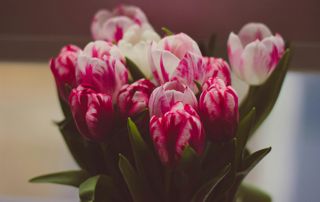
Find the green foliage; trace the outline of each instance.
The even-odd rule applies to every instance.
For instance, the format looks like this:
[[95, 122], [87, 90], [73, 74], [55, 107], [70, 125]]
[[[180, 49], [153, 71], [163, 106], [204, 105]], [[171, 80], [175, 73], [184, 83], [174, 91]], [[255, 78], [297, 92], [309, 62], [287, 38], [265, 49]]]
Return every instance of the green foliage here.
[[130, 163], [127, 158], [120, 154], [119, 157], [119, 168], [121, 172], [131, 194], [132, 198], [134, 202], [145, 202], [152, 201], [148, 191], [144, 189], [143, 182], [134, 168]]
[[170, 36], [175, 34], [170, 30], [170, 29], [166, 27], [163, 27], [161, 28], [163, 32], [164, 32], [166, 36]]
[[77, 129], [73, 120], [71, 119], [66, 119], [59, 124], [59, 129], [68, 147], [70, 152], [74, 158], [77, 163], [82, 169], [94, 174], [103, 172], [105, 169], [104, 165], [102, 164], [103, 158], [101, 150], [96, 144], [85, 139], [81, 136]]
[[124, 202], [126, 201], [123, 197], [117, 186], [109, 176], [102, 175], [98, 175], [93, 177], [92, 177], [83, 182], [79, 187], [79, 196], [81, 200], [81, 202]]
[[272, 200], [270, 196], [264, 192], [257, 188], [251, 185], [243, 184], [242, 184], [239, 189], [238, 193], [237, 194], [237, 199], [242, 202], [271, 202]]
[[33, 178], [29, 180], [30, 182], [35, 183], [50, 183], [64, 185], [72, 186], [77, 187], [84, 181], [91, 176], [90, 175], [90, 174], [85, 171], [81, 170], [79, 171], [68, 171], [51, 174], [44, 175]]
[[127, 57], [126, 56], [126, 61], [127, 67], [134, 81], [144, 78], [145, 78], [145, 76], [140, 69], [132, 60]]

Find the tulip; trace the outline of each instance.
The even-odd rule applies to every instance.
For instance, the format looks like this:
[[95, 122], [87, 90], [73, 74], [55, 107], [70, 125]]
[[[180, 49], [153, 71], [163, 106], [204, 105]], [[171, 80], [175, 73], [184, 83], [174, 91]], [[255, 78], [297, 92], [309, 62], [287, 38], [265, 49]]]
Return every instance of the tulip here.
[[105, 139], [112, 131], [114, 120], [114, 112], [113, 108], [112, 99], [110, 95], [95, 92], [95, 91], [83, 85], [79, 85], [77, 88], [73, 89], [70, 95], [69, 102], [72, 114], [76, 125], [81, 135], [86, 138], [93, 141], [100, 141]]
[[131, 84], [127, 84], [123, 86], [119, 93], [118, 98], [118, 102], [117, 102], [119, 109], [120, 113], [125, 117], [131, 117], [140, 113], [145, 110], [148, 106], [149, 98], [152, 92], [155, 87], [153, 83], [146, 79], [141, 79]]
[[184, 150], [188, 146], [192, 147], [200, 156], [203, 150], [205, 137], [203, 127], [199, 117], [197, 113], [191, 105], [185, 104], [179, 102], [172, 106], [170, 110], [161, 117], [153, 116], [150, 121], [150, 134], [156, 150], [162, 163], [168, 166], [174, 166], [180, 160]]
[[236, 93], [231, 86], [226, 86], [225, 82], [221, 79], [212, 77], [205, 83], [212, 83], [209, 87], [201, 93], [199, 101], [199, 107], [200, 115], [204, 125], [206, 131], [206, 135], [213, 141], [224, 141], [232, 139], [235, 135], [238, 122], [239, 113], [238, 108], [238, 97]]
[[112, 95], [113, 100], [115, 103], [120, 88], [128, 82], [128, 72], [124, 64], [124, 58], [116, 46], [104, 41], [96, 41], [88, 44], [80, 54], [78, 58], [77, 72], [76, 77], [79, 84], [83, 84], [89, 85], [97, 92]]
[[78, 56], [78, 55], [81, 50], [79, 47], [72, 45], [68, 45], [64, 47], [63, 47], [57, 57], [50, 60], [50, 65], [51, 71], [54, 76], [60, 97], [68, 103], [68, 99], [70, 91], [69, 91], [68, 87], [72, 88], [76, 86], [75, 71], [76, 64]]
[[201, 85], [207, 80], [211, 77], [218, 77], [225, 81], [226, 85], [231, 85], [231, 79], [230, 70], [229, 66], [227, 62], [220, 58], [208, 57], [201, 57], [188, 53], [187, 53], [182, 61], [181, 60], [175, 72], [174, 71], [173, 79], [179, 80], [181, 82], [187, 85], [192, 89], [195, 94], [197, 94], [199, 90], [195, 83], [195, 81]]
[[211, 77], [217, 77], [221, 79], [225, 82], [226, 85], [231, 85], [231, 77], [230, 68], [227, 62], [221, 58], [207, 57], [204, 58], [205, 66], [206, 77], [201, 81], [204, 82]]
[[156, 88], [152, 93], [150, 97], [148, 106], [149, 106], [150, 117], [154, 115], [160, 117], [170, 110], [172, 106], [176, 104], [177, 102], [181, 102], [184, 104], [188, 104], [192, 106], [193, 108], [197, 109], [198, 102], [192, 90], [187, 86], [183, 84], [176, 80], [165, 83], [164, 85], [163, 85]]
[[[200, 69], [197, 65], [203, 65], [201, 60], [202, 56], [199, 48], [196, 42], [187, 35], [183, 33], [178, 34], [165, 37], [158, 42], [159, 43], [153, 42], [150, 46], [148, 52], [149, 64], [151, 68], [153, 76], [157, 83], [161, 85], [168, 81], [172, 80], [174, 74], [180, 62], [182, 61], [183, 65], [195, 65], [195, 67], [188, 68]], [[184, 72], [180, 73], [183, 74]]]
[[278, 34], [273, 35], [267, 26], [263, 24], [259, 23], [249, 23], [243, 27], [240, 31], [238, 35], [231, 33], [228, 40], [228, 54], [230, 63], [232, 69], [239, 78], [244, 81], [251, 85], [260, 85], [265, 82], [274, 70], [279, 62], [285, 50], [285, 46], [283, 38]]
[[151, 68], [149, 67], [148, 56], [148, 51], [149, 45], [152, 41], [156, 41], [156, 42], [160, 40], [160, 36], [151, 28], [148, 26], [143, 26], [133, 25], [125, 32], [123, 38], [118, 42], [118, 46], [122, 53], [136, 64], [146, 77], [149, 78], [151, 77]]
[[133, 6], [120, 6], [111, 11], [105, 10], [101, 10], [96, 13], [93, 19], [91, 26], [91, 32], [94, 40], [105, 40], [111, 42], [117, 42], [122, 39], [123, 36], [127, 29], [133, 25], [137, 25], [141, 26], [145, 24], [149, 25], [151, 27], [148, 23], [147, 18], [141, 9], [137, 7]]

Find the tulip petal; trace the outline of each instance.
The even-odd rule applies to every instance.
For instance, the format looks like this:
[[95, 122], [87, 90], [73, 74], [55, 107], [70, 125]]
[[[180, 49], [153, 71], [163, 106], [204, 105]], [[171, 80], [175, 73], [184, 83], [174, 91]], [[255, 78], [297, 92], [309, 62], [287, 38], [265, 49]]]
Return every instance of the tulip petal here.
[[249, 23], [245, 25], [244, 25], [238, 34], [243, 46], [245, 46], [250, 43], [258, 39], [260, 41], [267, 37], [272, 36], [272, 34], [270, 30], [265, 24], [261, 23]]
[[157, 50], [153, 50], [151, 53], [152, 60], [154, 65], [154, 69], [152, 70], [154, 75], [155, 79], [158, 79], [158, 83], [161, 84], [162, 84], [170, 80], [171, 75], [172, 75], [179, 63], [180, 62], [178, 58], [174, 55], [168, 51]]
[[189, 52], [185, 54], [185, 55], [179, 64], [172, 76], [172, 80], [176, 79], [188, 86], [192, 89], [194, 93], [198, 93], [198, 89], [194, 81], [200, 82], [202, 84], [204, 81], [207, 73], [205, 67], [204, 62], [202, 57]]

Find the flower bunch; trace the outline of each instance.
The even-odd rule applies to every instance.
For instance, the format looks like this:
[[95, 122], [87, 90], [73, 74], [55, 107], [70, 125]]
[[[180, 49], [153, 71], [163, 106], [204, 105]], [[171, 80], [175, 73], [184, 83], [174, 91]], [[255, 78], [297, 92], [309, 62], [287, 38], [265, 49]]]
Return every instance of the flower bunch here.
[[[288, 57], [282, 37], [278, 33], [274, 36], [263, 23], [249, 23], [242, 28], [238, 35], [231, 33], [228, 40], [228, 53], [231, 69], [227, 61], [202, 52], [196, 41], [184, 33], [168, 33], [162, 38], [154, 30], [142, 10], [133, 6], [119, 6], [112, 11], [102, 10], [95, 15], [91, 26], [92, 36], [95, 41], [91, 42], [82, 49], [74, 45], [68, 45], [63, 48], [57, 57], [51, 59], [50, 66], [56, 82], [60, 100], [66, 119], [58, 124], [69, 148], [75, 159], [83, 170], [35, 178], [35, 182], [62, 176], [56, 183], [67, 184], [79, 187], [81, 201], [104, 201], [232, 201], [243, 193], [239, 187], [243, 179], [253, 166], [269, 152], [269, 148], [251, 154], [245, 147], [248, 139], [270, 111], [279, 92], [287, 67]], [[246, 99], [240, 105], [237, 93], [232, 86], [231, 70], [241, 79], [252, 86]], [[105, 188], [105, 194], [97, 191]]]

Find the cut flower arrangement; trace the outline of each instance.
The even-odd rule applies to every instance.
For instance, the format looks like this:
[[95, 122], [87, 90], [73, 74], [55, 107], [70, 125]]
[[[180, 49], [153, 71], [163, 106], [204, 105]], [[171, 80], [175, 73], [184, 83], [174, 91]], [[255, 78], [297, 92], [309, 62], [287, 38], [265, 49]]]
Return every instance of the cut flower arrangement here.
[[[213, 40], [207, 45], [200, 45], [185, 33], [172, 33], [168, 28], [163, 28], [163, 37], [156, 33], [142, 10], [134, 6], [121, 5], [111, 11], [101, 10], [95, 14], [91, 27], [92, 35], [94, 40], [82, 49], [74, 45], [68, 45], [62, 48], [58, 56], [50, 60], [50, 67], [56, 82], [60, 102], [65, 119], [57, 124], [72, 155], [79, 166], [81, 170], [61, 172], [33, 178], [30, 182], [46, 182], [73, 186], [79, 188], [79, 197], [82, 202], [125, 202], [129, 201], [142, 202], [183, 202], [187, 201], [200, 202], [204, 201], [221, 202], [241, 201], [246, 202], [256, 201], [263, 202], [272, 200], [266, 193], [242, 182], [247, 174], [270, 152], [271, 147], [251, 152], [245, 145], [271, 111], [277, 99], [288, 68], [290, 52], [280, 34], [273, 35], [267, 26], [261, 23], [249, 23], [242, 27], [238, 34], [233, 33], [229, 35], [227, 46], [229, 63], [221, 58], [212, 57]], [[243, 102], [239, 103], [237, 92], [232, 88], [231, 71], [239, 78], [251, 86]]]

